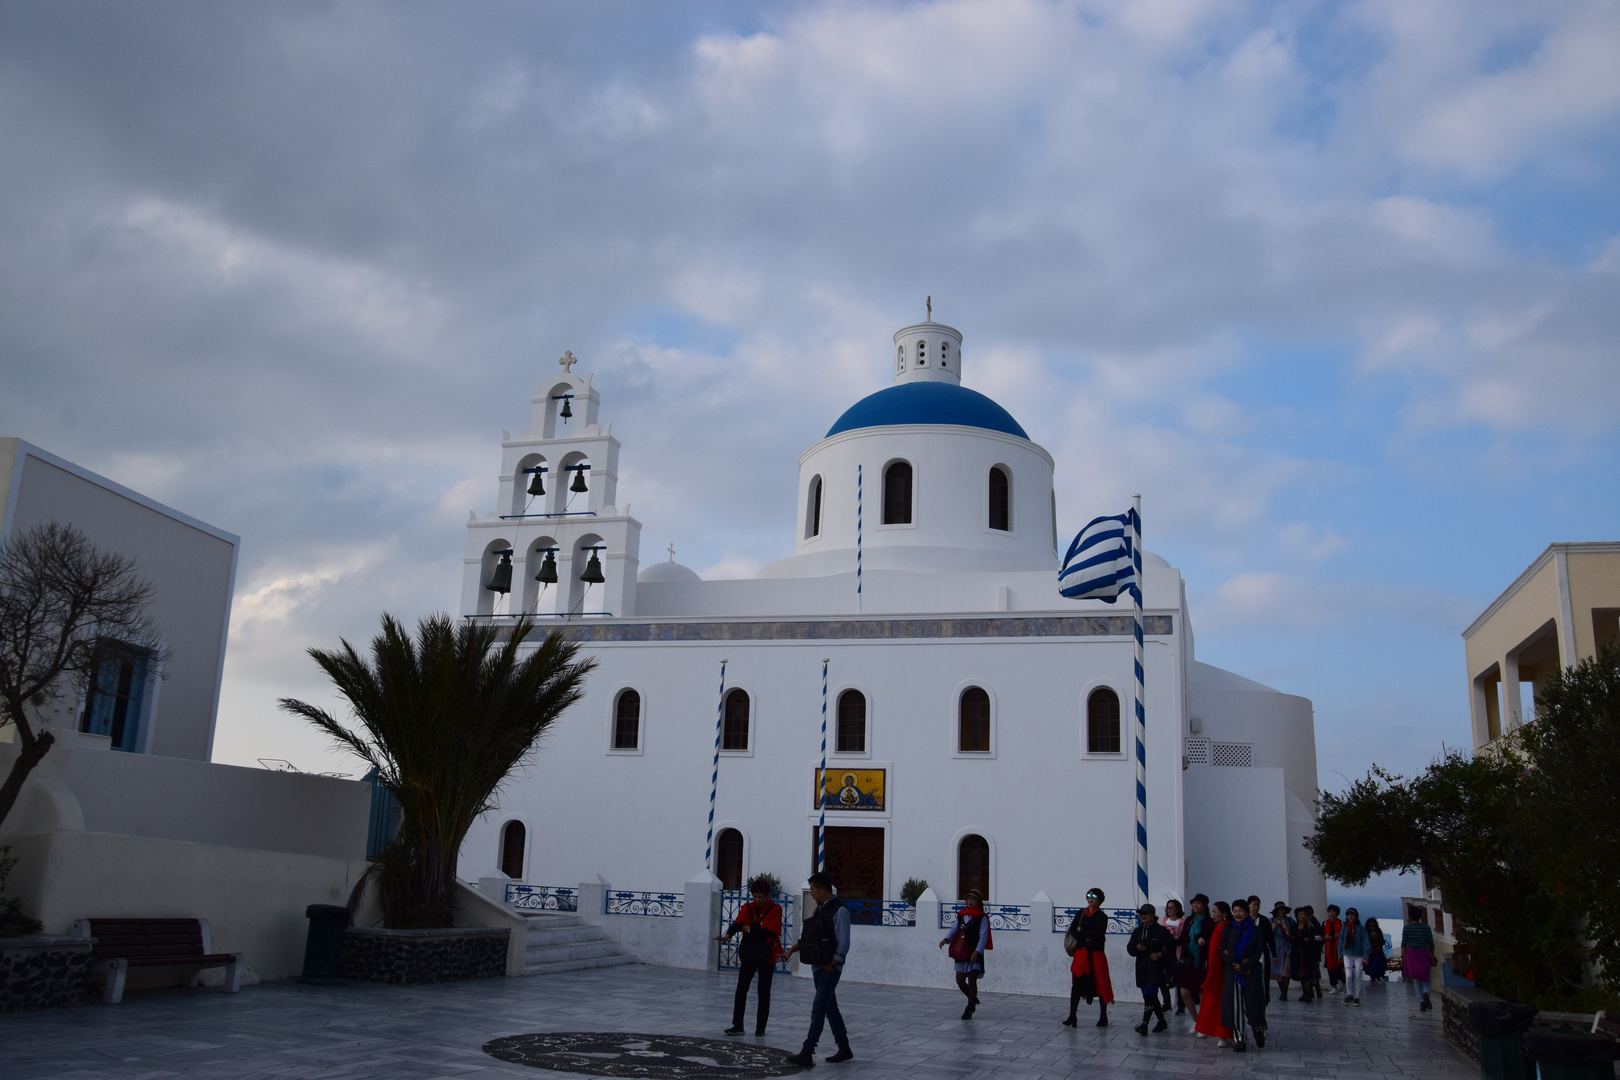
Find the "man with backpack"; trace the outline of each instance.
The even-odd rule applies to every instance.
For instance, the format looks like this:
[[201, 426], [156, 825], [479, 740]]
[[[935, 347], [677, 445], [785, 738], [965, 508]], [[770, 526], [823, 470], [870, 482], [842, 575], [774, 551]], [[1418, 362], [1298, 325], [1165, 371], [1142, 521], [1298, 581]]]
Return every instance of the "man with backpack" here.
[[829, 875], [818, 871], [808, 878], [810, 892], [817, 905], [815, 913], [804, 920], [803, 929], [798, 941], [786, 954], [799, 953], [802, 962], [813, 967], [814, 992], [810, 1028], [801, 1052], [787, 1059], [792, 1064], [805, 1068], [814, 1067], [814, 1052], [825, 1022], [830, 1025], [838, 1050], [825, 1059], [833, 1064], [853, 1059], [845, 1025], [838, 1008], [835, 993], [850, 943], [850, 911], [835, 897]]
[[740, 909], [730, 928], [715, 940], [724, 942], [740, 932], [743, 937], [738, 949], [739, 976], [734, 1005], [733, 1025], [724, 1033], [732, 1036], [744, 1034], [745, 1009], [749, 987], [757, 972], [759, 986], [756, 1036], [764, 1036], [769, 1013], [771, 983], [775, 965], [782, 954], [780, 941], [783, 924], [782, 908], [771, 899], [772, 886], [768, 879], [761, 877], [750, 883], [751, 901]]

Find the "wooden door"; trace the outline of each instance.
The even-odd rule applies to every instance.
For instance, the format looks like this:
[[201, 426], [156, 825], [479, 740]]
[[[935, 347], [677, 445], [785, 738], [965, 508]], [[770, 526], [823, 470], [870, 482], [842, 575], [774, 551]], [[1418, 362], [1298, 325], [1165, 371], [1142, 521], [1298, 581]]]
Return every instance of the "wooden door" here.
[[828, 826], [826, 830], [826, 868], [840, 897], [848, 899], [882, 900], [884, 884], [884, 830], [876, 827], [850, 827]]

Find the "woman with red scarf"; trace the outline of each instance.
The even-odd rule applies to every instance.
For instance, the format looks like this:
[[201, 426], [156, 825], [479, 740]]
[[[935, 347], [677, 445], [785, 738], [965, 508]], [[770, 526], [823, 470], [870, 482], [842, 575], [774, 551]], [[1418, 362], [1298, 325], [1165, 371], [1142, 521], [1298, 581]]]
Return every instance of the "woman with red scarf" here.
[[969, 890], [956, 914], [954, 926], [948, 935], [939, 943], [942, 948], [950, 945], [950, 955], [954, 963], [957, 986], [969, 1000], [961, 1019], [971, 1019], [979, 1002], [976, 985], [984, 973], [984, 953], [993, 947], [989, 920], [983, 908], [985, 900], [979, 890]]
[[1222, 1047], [1231, 1045], [1232, 1031], [1222, 1023], [1222, 1002], [1225, 979], [1225, 968], [1220, 953], [1222, 938], [1230, 926], [1230, 905], [1222, 900], [1212, 904], [1211, 913], [1214, 923], [1205, 953], [1208, 966], [1202, 990], [1195, 1030], [1198, 1038], [1216, 1037]]
[[1098, 1027], [1108, 1027], [1107, 1007], [1114, 999], [1105, 951], [1108, 917], [1099, 907], [1105, 898], [1101, 888], [1092, 888], [1086, 893], [1087, 907], [1077, 913], [1069, 925], [1066, 937], [1073, 935], [1076, 944], [1071, 965], [1070, 1009], [1067, 1018], [1062, 1021], [1064, 1026], [1077, 1027], [1077, 1007], [1082, 996], [1089, 1005], [1094, 998], [1100, 999], [1101, 1005]]

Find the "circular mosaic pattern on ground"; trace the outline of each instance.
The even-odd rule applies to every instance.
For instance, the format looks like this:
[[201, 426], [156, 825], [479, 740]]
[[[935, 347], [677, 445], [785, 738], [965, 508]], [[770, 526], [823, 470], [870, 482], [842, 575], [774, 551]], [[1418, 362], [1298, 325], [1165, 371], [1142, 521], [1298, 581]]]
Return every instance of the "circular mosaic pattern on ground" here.
[[516, 1035], [493, 1040], [481, 1047], [484, 1052], [501, 1060], [537, 1068], [601, 1076], [643, 1078], [655, 1080], [741, 1080], [784, 1076], [801, 1070], [788, 1062], [787, 1051], [736, 1040], [723, 1040], [674, 1035], [600, 1032], [554, 1032]]

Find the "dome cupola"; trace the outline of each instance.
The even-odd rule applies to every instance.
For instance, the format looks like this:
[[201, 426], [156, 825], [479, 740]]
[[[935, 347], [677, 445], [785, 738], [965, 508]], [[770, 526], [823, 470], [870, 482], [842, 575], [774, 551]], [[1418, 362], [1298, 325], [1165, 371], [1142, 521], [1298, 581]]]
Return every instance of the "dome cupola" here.
[[927, 382], [961, 385], [960, 353], [962, 334], [955, 328], [931, 321], [901, 328], [894, 336], [895, 350], [894, 380], [896, 384]]
[[894, 333], [893, 384], [850, 405], [821, 440], [800, 456], [799, 516], [794, 556], [762, 569], [762, 577], [822, 576], [853, 571], [859, 554], [865, 569], [934, 573], [1050, 569], [1057, 564], [1051, 458], [1000, 405], [987, 396], [961, 385], [961, 332], [931, 319]]

